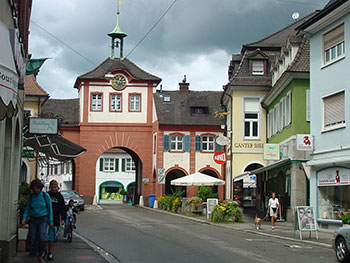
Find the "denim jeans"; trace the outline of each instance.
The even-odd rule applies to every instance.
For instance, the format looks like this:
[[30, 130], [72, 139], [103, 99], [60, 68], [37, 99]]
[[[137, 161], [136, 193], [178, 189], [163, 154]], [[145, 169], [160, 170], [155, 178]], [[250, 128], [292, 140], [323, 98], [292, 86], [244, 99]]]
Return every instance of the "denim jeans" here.
[[30, 229], [30, 251], [30, 257], [34, 257], [38, 255], [42, 255], [43, 251], [44, 251], [45, 241], [45, 235], [47, 230], [48, 222], [48, 218], [49, 217], [45, 216], [43, 217], [35, 218], [31, 217], [29, 225]]

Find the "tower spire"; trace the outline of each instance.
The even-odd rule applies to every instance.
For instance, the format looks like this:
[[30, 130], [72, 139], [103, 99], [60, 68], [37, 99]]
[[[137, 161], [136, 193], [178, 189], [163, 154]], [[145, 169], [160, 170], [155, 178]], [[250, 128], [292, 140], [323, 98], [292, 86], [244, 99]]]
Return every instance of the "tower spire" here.
[[[123, 58], [123, 40], [127, 35], [121, 29], [119, 25], [119, 19], [120, 11], [119, 11], [121, 3], [121, 0], [118, 0], [117, 10], [116, 25], [112, 32], [111, 32], [107, 35], [110, 36], [112, 41], [111, 48], [111, 57], [113, 60], [114, 56], [114, 48], [117, 47], [117, 48], [120, 47], [120, 54], [120, 58]], [[118, 39], [120, 40], [120, 46], [118, 41], [115, 40]]]

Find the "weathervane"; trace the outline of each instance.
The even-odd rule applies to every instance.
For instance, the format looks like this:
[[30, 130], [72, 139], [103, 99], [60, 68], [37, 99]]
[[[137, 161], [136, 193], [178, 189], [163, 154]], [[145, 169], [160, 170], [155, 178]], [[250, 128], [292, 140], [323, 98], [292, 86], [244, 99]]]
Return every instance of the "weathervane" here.
[[[119, 19], [121, 0], [118, 0], [117, 9], [117, 16], [116, 25], [112, 32], [111, 32], [107, 35], [110, 36], [112, 41], [111, 48], [111, 58], [114, 59], [114, 49], [116, 46], [116, 48], [120, 47], [120, 58], [123, 58], [123, 38], [127, 36], [120, 28], [119, 23]], [[120, 46], [118, 41], [115, 40], [118, 39], [120, 40]]]

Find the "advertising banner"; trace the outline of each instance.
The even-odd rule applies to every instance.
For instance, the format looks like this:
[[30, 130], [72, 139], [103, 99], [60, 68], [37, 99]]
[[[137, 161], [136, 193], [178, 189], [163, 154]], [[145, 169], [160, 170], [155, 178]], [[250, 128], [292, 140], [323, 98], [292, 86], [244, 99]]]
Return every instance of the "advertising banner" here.
[[333, 168], [329, 168], [319, 171], [317, 174], [317, 180], [318, 186], [333, 186], [346, 185], [350, 185], [350, 169], [345, 168], [341, 167], [331, 167]]

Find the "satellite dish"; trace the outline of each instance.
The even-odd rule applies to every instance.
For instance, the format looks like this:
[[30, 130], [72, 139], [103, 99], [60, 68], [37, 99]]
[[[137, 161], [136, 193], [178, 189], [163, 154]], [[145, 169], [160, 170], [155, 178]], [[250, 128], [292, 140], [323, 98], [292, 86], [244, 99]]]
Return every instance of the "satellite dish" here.
[[299, 12], [295, 12], [292, 14], [292, 18], [295, 20], [297, 20], [299, 17]]

